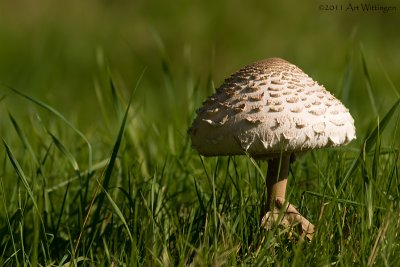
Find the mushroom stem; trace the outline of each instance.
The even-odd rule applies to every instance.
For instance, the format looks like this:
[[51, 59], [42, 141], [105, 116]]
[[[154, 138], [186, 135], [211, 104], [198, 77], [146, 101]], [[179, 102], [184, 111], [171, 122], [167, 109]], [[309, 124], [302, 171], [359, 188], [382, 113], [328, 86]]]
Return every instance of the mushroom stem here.
[[291, 227], [296, 226], [301, 236], [305, 236], [310, 240], [312, 240], [315, 229], [314, 225], [312, 224], [297, 211], [295, 207], [286, 201], [286, 193], [287, 179], [289, 172], [290, 160], [290, 156], [284, 155], [280, 158], [275, 158], [268, 160], [268, 168], [266, 180], [267, 194], [268, 194], [266, 210], [264, 206], [261, 209], [266, 212], [261, 219], [261, 226], [268, 229], [272, 228], [274, 224], [279, 224], [285, 227]]
[[282, 158], [275, 158], [268, 160], [268, 169], [266, 179], [266, 183], [268, 199], [267, 202], [267, 211], [273, 210], [275, 205], [275, 199], [280, 198], [285, 199], [286, 193], [287, 179], [289, 171], [290, 160], [290, 156], [283, 155]]

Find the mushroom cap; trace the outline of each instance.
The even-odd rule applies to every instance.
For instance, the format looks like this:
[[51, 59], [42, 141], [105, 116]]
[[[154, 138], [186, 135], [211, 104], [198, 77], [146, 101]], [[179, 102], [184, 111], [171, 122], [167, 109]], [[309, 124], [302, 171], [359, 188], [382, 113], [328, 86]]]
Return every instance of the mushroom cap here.
[[316, 82], [296, 66], [280, 58], [270, 58], [249, 65], [232, 74], [203, 104], [201, 108], [197, 110], [197, 116], [188, 131], [192, 141], [192, 146], [201, 154], [205, 156], [226, 155], [239, 155], [247, 153], [254, 157], [261, 158], [272, 158], [282, 153], [295, 153], [317, 148], [334, 147], [346, 144], [355, 138], [355, 131], [354, 120], [345, 106], [322, 86]]

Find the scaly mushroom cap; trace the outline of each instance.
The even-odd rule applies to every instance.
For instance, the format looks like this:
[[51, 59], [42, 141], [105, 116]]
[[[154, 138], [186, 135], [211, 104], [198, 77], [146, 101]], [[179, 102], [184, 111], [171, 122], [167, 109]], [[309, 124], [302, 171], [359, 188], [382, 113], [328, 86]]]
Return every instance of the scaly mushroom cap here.
[[306, 74], [296, 66], [282, 59], [276, 58], [270, 58], [247, 66], [234, 73], [218, 88], [216, 92], [203, 103], [203, 107], [197, 110], [197, 116], [189, 130], [193, 147], [201, 154], [206, 156], [225, 155], [240, 155], [246, 152], [255, 157], [269, 158], [284, 152], [290, 153], [325, 147], [333, 147], [345, 144], [355, 139], [355, 130], [354, 121], [347, 108], [321, 85], [314, 81]]

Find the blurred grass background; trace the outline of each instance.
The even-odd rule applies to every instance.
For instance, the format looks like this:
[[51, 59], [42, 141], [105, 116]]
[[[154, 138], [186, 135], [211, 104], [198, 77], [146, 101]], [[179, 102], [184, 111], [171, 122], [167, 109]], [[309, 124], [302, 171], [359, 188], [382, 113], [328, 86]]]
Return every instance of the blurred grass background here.
[[[384, 71], [397, 86], [400, 82], [399, 68], [400, 56], [399, 50], [400, 36], [397, 26], [400, 22], [400, 11], [390, 13], [372, 12], [320, 11], [320, 4], [342, 4], [345, 8], [350, 2], [313, 1], [306, 3], [295, 1], [285, 1], [277, 3], [265, 1], [125, 1], [52, 1], [48, 0], [36, 1], [3, 1], [0, 6], [0, 81], [50, 103], [67, 116], [75, 116], [84, 127], [92, 127], [99, 109], [95, 96], [94, 83], [99, 76], [98, 69], [103, 63], [108, 66], [120, 88], [134, 88], [142, 70], [147, 68], [136, 97], [148, 118], [159, 123], [168, 122], [163, 115], [172, 105], [163, 100], [173, 101], [174, 109], [186, 109], [185, 103], [193, 87], [199, 89], [201, 98], [211, 93], [210, 80], [218, 87], [225, 77], [242, 66], [264, 58], [275, 56], [284, 58], [299, 66], [312, 77], [341, 98], [340, 92], [346, 75], [346, 68], [350, 68], [351, 84], [344, 100], [360, 124], [371, 109], [369, 102], [359, 100], [367, 98], [360, 60], [360, 44], [363, 47], [370, 74], [376, 86], [386, 91], [374, 92], [378, 109], [385, 109], [393, 96]], [[397, 5], [396, 1], [384, 1], [384, 5]], [[167, 84], [164, 79], [172, 79]]]

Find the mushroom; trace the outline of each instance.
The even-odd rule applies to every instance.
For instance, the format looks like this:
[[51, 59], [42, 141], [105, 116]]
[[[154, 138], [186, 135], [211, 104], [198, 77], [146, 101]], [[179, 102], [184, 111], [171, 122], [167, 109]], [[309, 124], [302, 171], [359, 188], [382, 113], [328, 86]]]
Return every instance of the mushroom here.
[[355, 138], [355, 130], [354, 121], [347, 108], [321, 85], [316, 82], [296, 66], [280, 58], [270, 58], [249, 65], [232, 74], [203, 104], [197, 112], [197, 116], [188, 131], [194, 148], [202, 155], [207, 156], [230, 155], [240, 155], [247, 154], [254, 158], [268, 161], [268, 169], [266, 178], [267, 202], [265, 207], [262, 203], [262, 213], [261, 226], [268, 229], [277, 224], [289, 227], [297, 225], [301, 235], [312, 239], [315, 229], [314, 225], [299, 213], [286, 199], [286, 187], [290, 164], [295, 155], [313, 149], [328, 147], [334, 147], [346, 144]]

